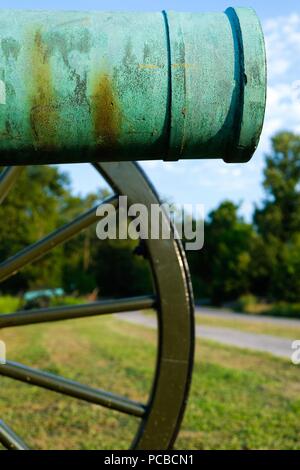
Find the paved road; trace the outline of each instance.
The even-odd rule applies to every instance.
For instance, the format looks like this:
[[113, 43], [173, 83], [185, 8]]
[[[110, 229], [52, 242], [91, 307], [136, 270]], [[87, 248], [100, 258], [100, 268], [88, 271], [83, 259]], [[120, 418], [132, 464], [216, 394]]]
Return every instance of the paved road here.
[[[291, 359], [291, 353], [292, 355], [291, 340], [268, 335], [248, 333], [229, 328], [220, 328], [201, 325], [196, 325], [196, 337], [212, 340], [222, 344], [262, 352], [266, 352], [278, 357]], [[117, 316], [122, 320], [147, 327], [152, 328], [156, 328], [156, 321], [154, 317], [150, 316], [146, 316], [138, 312], [118, 314]], [[215, 312], [218, 316], [224, 313]], [[236, 314], [228, 313], [234, 316], [233, 318], [236, 318]], [[290, 322], [295, 320], [283, 320]], [[268, 320], [274, 320], [268, 317], [267, 317]], [[254, 320], [258, 320], [256, 316]], [[276, 325], [278, 319], [273, 319], [276, 320]]]

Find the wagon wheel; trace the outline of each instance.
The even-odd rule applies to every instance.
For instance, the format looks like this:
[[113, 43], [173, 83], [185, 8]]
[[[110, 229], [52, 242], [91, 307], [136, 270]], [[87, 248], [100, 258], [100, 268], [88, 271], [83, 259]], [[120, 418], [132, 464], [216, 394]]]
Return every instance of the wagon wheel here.
[[[5, 365], [0, 365], [0, 375], [76, 398], [140, 418], [140, 424], [132, 443], [132, 449], [160, 450], [170, 449], [174, 444], [184, 413], [191, 378], [194, 346], [194, 325], [192, 292], [186, 259], [181, 244], [172, 237], [170, 240], [145, 240], [146, 250], [154, 281], [155, 295], [137, 298], [117, 299], [102, 301], [82, 306], [59, 307], [14, 313], [0, 316], [0, 329], [25, 325], [108, 314], [155, 308], [157, 313], [158, 334], [156, 367], [154, 379], [148, 403], [142, 404], [102, 390], [89, 387], [53, 374], [8, 361]], [[108, 201], [118, 207], [118, 195], [127, 195], [129, 204], [138, 202], [145, 204], [149, 209], [151, 204], [158, 204], [158, 198], [153, 188], [137, 164], [130, 162], [124, 163], [100, 163], [94, 164], [95, 169], [103, 176], [113, 189], [114, 195]], [[34, 244], [27, 247], [9, 259], [0, 264], [0, 282], [8, 278], [24, 266], [52, 250], [56, 246], [66, 241], [84, 229], [96, 222], [96, 210], [93, 208], [73, 221]], [[26, 444], [4, 423], [0, 421], [0, 441], [6, 449], [27, 450]], [[0, 202], [2, 202], [21, 171], [21, 167], [13, 167], [5, 170], [0, 177]]]

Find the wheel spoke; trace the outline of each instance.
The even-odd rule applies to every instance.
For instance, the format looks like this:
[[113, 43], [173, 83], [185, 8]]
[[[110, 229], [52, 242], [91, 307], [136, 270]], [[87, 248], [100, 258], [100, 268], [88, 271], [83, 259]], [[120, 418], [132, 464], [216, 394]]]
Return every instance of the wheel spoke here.
[[95, 404], [101, 405], [107, 408], [113, 409], [127, 414], [139, 417], [144, 417], [147, 408], [143, 405], [112, 393], [86, 386], [74, 381], [46, 372], [34, 369], [23, 365], [8, 361], [5, 365], [0, 365], [0, 375], [12, 378], [19, 381], [57, 392], [61, 394], [65, 395]]
[[[54, 248], [70, 239], [100, 219], [96, 214], [97, 208], [95, 207], [88, 211], [71, 222], [58, 229], [39, 241], [25, 248], [12, 257], [0, 264], [0, 282], [8, 278], [12, 275], [17, 273], [21, 268], [43, 256]], [[113, 204], [116, 208], [118, 204], [118, 196], [112, 196], [102, 203], [105, 204]]]
[[29, 449], [19, 436], [16, 435], [12, 429], [7, 426], [4, 422], [0, 420], [0, 442], [6, 449], [11, 450], [29, 450]]
[[18, 166], [16, 167], [8, 167], [4, 169], [0, 176], [0, 204], [2, 203], [8, 194], [10, 190], [14, 184], [16, 180], [23, 170], [25, 168], [22, 166]]
[[0, 329], [3, 328], [13, 327], [66, 320], [118, 313], [123, 313], [133, 311], [137, 311], [154, 308], [156, 307], [155, 297], [151, 296], [146, 296], [142, 297], [135, 297], [124, 299], [115, 299], [96, 302], [88, 304], [77, 305], [49, 308], [38, 309], [30, 311], [22, 311], [10, 314], [2, 315], [0, 313]]

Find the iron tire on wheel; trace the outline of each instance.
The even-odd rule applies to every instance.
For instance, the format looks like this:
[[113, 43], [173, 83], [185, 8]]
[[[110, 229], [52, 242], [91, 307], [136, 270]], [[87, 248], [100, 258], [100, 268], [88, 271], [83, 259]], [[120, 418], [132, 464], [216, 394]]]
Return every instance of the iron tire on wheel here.
[[[155, 306], [157, 311], [158, 337], [158, 346], [155, 375], [148, 403], [143, 407], [144, 413], [132, 411], [135, 415], [141, 417], [141, 423], [132, 443], [132, 449], [155, 450], [164, 450], [172, 448], [178, 433], [186, 405], [191, 379], [194, 349], [194, 315], [192, 289], [186, 259], [181, 243], [173, 236], [168, 240], [145, 240], [146, 253], [151, 266], [155, 287]], [[137, 164], [129, 162], [119, 163], [97, 163], [92, 166], [103, 176], [115, 192], [116, 196], [123, 195], [128, 196], [128, 204], [142, 203], [150, 210], [152, 204], [158, 204], [159, 200], [153, 188], [144, 174]], [[93, 391], [86, 389], [82, 395], [79, 391], [81, 386], [75, 384], [75, 392], [73, 392], [73, 382], [67, 381], [64, 387], [53, 385], [56, 379], [49, 374], [42, 372], [36, 374], [34, 370], [9, 362], [5, 365], [0, 365], [0, 375], [23, 381], [102, 405], [103, 399], [93, 401]], [[45, 319], [39, 312], [31, 317], [21, 312], [0, 317], [0, 328], [35, 323], [43, 323]], [[5, 424], [0, 421], [0, 441], [6, 448], [21, 449], [27, 447], [19, 437]], [[12, 171], [1, 175], [0, 187], [7, 192], [12, 182]], [[53, 312], [43, 312], [49, 316], [47, 321], [68, 319], [68, 310], [59, 313], [60, 318], [53, 316]], [[8, 261], [0, 263], [0, 281], [1, 271], [7, 269]], [[113, 408], [107, 399], [104, 406]], [[85, 312], [84, 314], [77, 314], [76, 318], [89, 315]], [[110, 312], [115, 311], [110, 303]], [[61, 236], [59, 243], [64, 241]]]

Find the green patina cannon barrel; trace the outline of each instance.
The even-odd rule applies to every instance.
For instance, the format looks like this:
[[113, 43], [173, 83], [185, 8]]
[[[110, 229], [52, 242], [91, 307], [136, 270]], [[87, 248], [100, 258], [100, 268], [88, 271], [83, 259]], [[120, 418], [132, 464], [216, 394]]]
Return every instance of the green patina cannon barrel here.
[[196, 158], [222, 158], [228, 162], [243, 162], [250, 159], [258, 144], [264, 117], [266, 90], [266, 65], [263, 35], [259, 21], [253, 10], [247, 8], [229, 9], [224, 13], [195, 14], [171, 12], [153, 13], [23, 11], [0, 10], [0, 165], [14, 165], [74, 162], [114, 161], [157, 159], [172, 160]]

